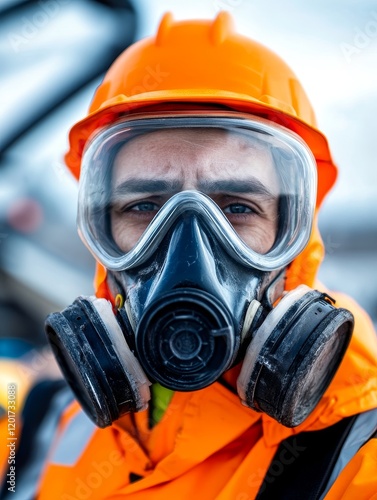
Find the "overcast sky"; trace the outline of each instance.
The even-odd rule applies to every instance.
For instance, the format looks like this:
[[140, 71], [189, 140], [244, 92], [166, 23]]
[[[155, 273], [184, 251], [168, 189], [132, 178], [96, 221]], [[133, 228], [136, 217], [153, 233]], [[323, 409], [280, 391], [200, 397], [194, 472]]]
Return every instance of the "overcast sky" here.
[[375, 1], [358, 0], [318, 0], [314, 2], [299, 0], [207, 0], [178, 1], [174, 0], [139, 0], [137, 4], [142, 11], [139, 37], [154, 33], [163, 13], [170, 10], [177, 19], [202, 17], [211, 19], [222, 8], [233, 14], [238, 31], [264, 44], [282, 56], [295, 72], [303, 84], [315, 109], [320, 129], [327, 135], [334, 158], [340, 168], [339, 180], [332, 194], [326, 201], [325, 210], [332, 211], [347, 207], [357, 199], [357, 211], [372, 213], [377, 220], [377, 173], [376, 156], [377, 128], [376, 124], [377, 108], [377, 5]]

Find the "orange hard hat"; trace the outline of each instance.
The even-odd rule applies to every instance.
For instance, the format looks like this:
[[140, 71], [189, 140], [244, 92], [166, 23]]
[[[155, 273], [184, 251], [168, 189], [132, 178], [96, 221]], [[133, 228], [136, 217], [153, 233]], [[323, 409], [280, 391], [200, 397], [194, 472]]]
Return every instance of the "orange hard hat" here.
[[336, 179], [337, 170], [332, 161], [326, 138], [317, 130], [313, 109], [299, 81], [284, 61], [267, 48], [235, 32], [230, 14], [222, 11], [213, 21], [194, 20], [175, 22], [171, 14], [165, 14], [156, 35], [137, 42], [124, 51], [113, 63], [96, 92], [87, 117], [74, 125], [70, 133], [70, 148], [65, 160], [74, 175], [79, 178], [82, 152], [88, 139], [95, 130], [118, 119], [122, 115], [157, 106], [161, 110], [178, 108], [183, 105], [218, 105], [260, 116], [280, 124], [299, 134], [309, 146], [316, 158], [318, 170], [318, 188], [317, 207]]

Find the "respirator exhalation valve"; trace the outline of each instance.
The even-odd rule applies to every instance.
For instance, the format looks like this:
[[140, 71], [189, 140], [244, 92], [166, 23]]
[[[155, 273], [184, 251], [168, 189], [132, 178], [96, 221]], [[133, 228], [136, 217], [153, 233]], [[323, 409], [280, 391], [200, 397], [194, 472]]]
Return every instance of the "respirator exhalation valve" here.
[[216, 298], [201, 290], [184, 288], [179, 288], [161, 296], [146, 308], [139, 324], [136, 334], [136, 348], [139, 358], [144, 369], [150, 378], [173, 390], [186, 391], [196, 390], [209, 385], [219, 378], [231, 363], [234, 356], [234, 345], [233, 322], [230, 314]]

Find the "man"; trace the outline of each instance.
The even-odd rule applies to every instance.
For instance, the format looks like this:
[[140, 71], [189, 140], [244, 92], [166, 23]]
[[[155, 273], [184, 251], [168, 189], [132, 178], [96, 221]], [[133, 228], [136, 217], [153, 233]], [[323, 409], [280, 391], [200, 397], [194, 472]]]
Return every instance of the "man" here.
[[72, 128], [66, 162], [79, 181], [78, 223], [80, 235], [98, 262], [95, 297], [80, 297], [62, 312], [49, 315], [45, 329], [57, 359], [79, 403], [66, 404], [70, 396], [60, 386], [48, 413], [50, 429], [49, 445], [33, 476], [39, 498], [221, 499], [284, 498], [372, 498], [377, 489], [376, 468], [377, 342], [369, 319], [348, 297], [327, 292], [315, 279], [324, 251], [316, 226], [316, 212], [337, 176], [325, 138], [316, 128], [312, 108], [300, 84], [285, 63], [267, 49], [235, 33], [229, 15], [221, 12], [213, 22], [197, 21], [174, 22], [169, 14], [162, 19], [157, 35], [131, 46], [114, 62], [97, 91], [88, 116]]

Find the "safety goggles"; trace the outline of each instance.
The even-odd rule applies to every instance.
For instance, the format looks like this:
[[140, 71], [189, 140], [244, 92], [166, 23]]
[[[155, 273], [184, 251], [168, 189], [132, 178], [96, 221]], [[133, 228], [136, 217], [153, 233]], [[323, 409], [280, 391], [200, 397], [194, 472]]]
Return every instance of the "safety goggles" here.
[[109, 270], [120, 271], [136, 267], [149, 260], [177, 220], [192, 212], [206, 228], [207, 232], [236, 260], [246, 266], [266, 271], [282, 268], [292, 261], [305, 247], [310, 236], [315, 208], [317, 175], [315, 159], [305, 142], [297, 135], [282, 127], [249, 115], [225, 111], [187, 112], [180, 113], [152, 114], [128, 117], [101, 129], [88, 143], [83, 155], [78, 202], [78, 227], [81, 238], [98, 261]]

